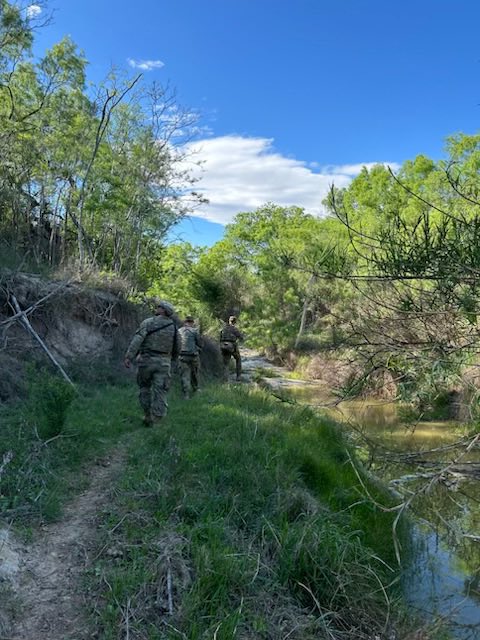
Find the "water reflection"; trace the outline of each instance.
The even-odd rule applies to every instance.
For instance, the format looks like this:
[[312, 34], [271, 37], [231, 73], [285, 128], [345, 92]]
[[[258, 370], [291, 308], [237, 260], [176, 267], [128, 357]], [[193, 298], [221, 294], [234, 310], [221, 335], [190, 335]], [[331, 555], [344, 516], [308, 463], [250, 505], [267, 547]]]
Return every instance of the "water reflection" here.
[[[412, 608], [423, 617], [434, 619], [443, 618], [451, 629], [452, 637], [462, 640], [480, 640], [480, 536], [475, 539], [480, 532], [480, 482], [468, 481], [461, 474], [447, 473], [438, 478], [438, 469], [457, 461], [457, 466], [480, 461], [478, 448], [457, 460], [462, 450], [446, 445], [453, 445], [466, 435], [466, 427], [454, 422], [430, 422], [406, 423], [402, 418], [405, 414], [405, 406], [391, 403], [350, 401], [336, 404], [323, 388], [316, 389], [310, 385], [304, 388], [298, 385], [289, 389], [283, 388], [282, 392], [302, 403], [320, 407], [331, 417], [349, 426], [349, 432], [361, 455], [376, 473], [404, 496], [417, 494], [410, 505], [420, 524], [414, 533], [415, 553], [404, 577], [405, 590]], [[418, 452], [409, 460], [405, 457], [405, 452]]]
[[471, 579], [456, 565], [455, 558], [450, 550], [444, 547], [440, 539], [436, 534], [418, 531], [414, 533], [417, 544], [417, 552], [414, 557], [404, 576], [405, 592], [409, 603], [415, 613], [422, 617], [429, 619], [442, 619], [450, 629], [453, 637], [462, 640], [477, 640], [480, 636], [480, 619], [479, 594], [471, 584]]

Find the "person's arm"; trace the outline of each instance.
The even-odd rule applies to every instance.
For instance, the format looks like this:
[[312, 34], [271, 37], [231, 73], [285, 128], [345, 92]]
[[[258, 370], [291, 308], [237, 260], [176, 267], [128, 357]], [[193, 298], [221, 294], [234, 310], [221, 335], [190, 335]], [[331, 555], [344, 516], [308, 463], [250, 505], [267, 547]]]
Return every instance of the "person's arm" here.
[[131, 366], [131, 362], [135, 359], [146, 336], [148, 332], [148, 325], [147, 321], [143, 321], [137, 331], [133, 337], [127, 350], [125, 354], [124, 361], [125, 366], [128, 368]]
[[198, 350], [201, 351], [204, 345], [204, 341], [203, 338], [197, 330], [195, 336], [195, 340]]

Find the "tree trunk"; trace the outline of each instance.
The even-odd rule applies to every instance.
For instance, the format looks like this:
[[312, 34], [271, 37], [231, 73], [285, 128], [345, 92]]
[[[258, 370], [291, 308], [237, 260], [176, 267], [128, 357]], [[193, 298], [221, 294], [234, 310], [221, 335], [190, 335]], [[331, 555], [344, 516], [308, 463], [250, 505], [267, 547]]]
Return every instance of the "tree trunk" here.
[[311, 288], [315, 282], [315, 276], [311, 275], [307, 284], [307, 289], [304, 301], [300, 323], [299, 331], [298, 331], [295, 343], [293, 348], [297, 349], [301, 338], [305, 330], [308, 310], [309, 305], [311, 298], [309, 294]]

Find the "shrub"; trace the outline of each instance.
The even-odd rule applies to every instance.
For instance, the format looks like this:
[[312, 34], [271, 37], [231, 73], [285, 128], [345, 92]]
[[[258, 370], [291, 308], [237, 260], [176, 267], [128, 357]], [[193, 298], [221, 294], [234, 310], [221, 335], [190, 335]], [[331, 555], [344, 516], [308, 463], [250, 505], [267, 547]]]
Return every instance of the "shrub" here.
[[35, 378], [32, 378], [33, 373], [30, 373], [29, 389], [29, 400], [27, 406], [27, 414], [30, 421], [35, 424], [40, 438], [47, 439], [54, 437], [60, 434], [64, 426], [67, 412], [75, 394], [74, 388], [64, 380], [50, 375], [41, 371], [35, 373]]

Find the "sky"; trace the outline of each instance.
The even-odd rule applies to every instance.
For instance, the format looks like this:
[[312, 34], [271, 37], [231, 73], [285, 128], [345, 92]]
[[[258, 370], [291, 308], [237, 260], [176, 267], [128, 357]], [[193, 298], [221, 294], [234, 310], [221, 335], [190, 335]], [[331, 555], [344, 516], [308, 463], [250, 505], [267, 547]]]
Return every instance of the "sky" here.
[[238, 212], [254, 210], [269, 201], [282, 206], [298, 205], [314, 215], [323, 215], [322, 201], [331, 185], [347, 186], [362, 167], [384, 162], [394, 168], [422, 153], [439, 160], [444, 154], [445, 137], [457, 133], [477, 133], [480, 119], [480, 41], [478, 37], [480, 2], [474, 0], [247, 0], [49, 0], [47, 5], [33, 1], [28, 10], [33, 16], [53, 12], [53, 21], [36, 35], [36, 50], [42, 52], [68, 34], [84, 52], [89, 62], [88, 79], [99, 83], [113, 66], [143, 73], [144, 80], [174, 87], [179, 105], [199, 115], [199, 131], [189, 150], [202, 162], [196, 187], [209, 201], [174, 229], [169, 241], [184, 240], [207, 247], [221, 238], [224, 228]]

